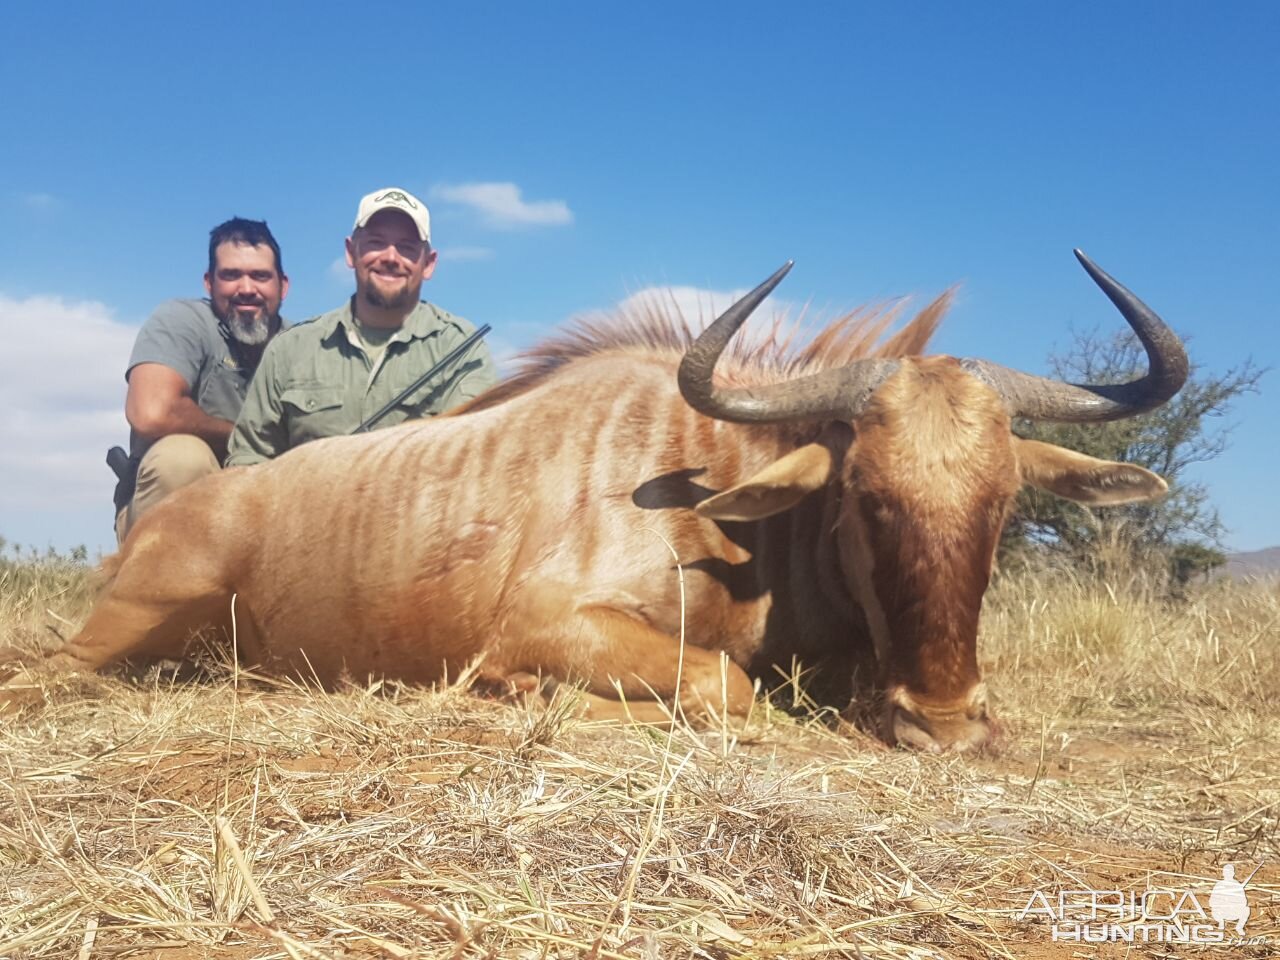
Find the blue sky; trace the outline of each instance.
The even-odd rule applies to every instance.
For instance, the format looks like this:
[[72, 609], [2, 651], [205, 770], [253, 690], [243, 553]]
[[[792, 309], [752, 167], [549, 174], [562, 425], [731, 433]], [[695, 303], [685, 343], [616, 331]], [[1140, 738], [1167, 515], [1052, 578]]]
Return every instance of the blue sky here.
[[[1209, 371], [1280, 358], [1274, 287], [1280, 255], [1279, 5], [1270, 3], [874, 4], [402, 4], [358, 13], [353, 4], [42, 4], [7, 3], [0, 80], [0, 326], [10, 347], [0, 365], [0, 535], [26, 544], [110, 548], [110, 474], [101, 459], [106, 445], [125, 440], [122, 372], [134, 330], [161, 299], [200, 295], [208, 229], [232, 214], [267, 218], [280, 241], [293, 286], [284, 313], [295, 320], [335, 307], [352, 288], [348, 272], [336, 266], [360, 194], [395, 183], [429, 199], [441, 263], [425, 294], [449, 310], [492, 326], [500, 350], [523, 345], [578, 312], [607, 308], [650, 286], [723, 294], [751, 286], [789, 257], [798, 262], [779, 295], [828, 315], [867, 301], [964, 285], [935, 348], [1041, 372], [1072, 330], [1123, 324], [1069, 255], [1079, 245], [1190, 337], [1192, 358]], [[1233, 449], [1195, 475], [1208, 482], [1239, 550], [1280, 544], [1280, 512], [1273, 505], [1280, 370], [1236, 407]]]

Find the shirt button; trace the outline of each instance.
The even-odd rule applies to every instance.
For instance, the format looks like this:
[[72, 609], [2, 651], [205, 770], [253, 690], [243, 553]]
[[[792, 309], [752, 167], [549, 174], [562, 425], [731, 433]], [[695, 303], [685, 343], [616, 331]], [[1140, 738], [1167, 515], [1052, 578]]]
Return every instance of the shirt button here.
[[308, 409], [314, 409], [316, 404], [315, 398], [312, 398], [307, 401], [307, 405]]

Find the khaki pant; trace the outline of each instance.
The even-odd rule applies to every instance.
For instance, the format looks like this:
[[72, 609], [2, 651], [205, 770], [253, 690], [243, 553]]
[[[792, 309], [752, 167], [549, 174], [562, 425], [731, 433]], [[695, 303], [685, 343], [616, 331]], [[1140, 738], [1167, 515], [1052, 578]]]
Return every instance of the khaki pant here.
[[140, 461], [134, 495], [130, 503], [117, 513], [116, 530], [118, 542], [122, 543], [138, 518], [175, 490], [218, 471], [221, 466], [208, 443], [193, 435], [175, 434], [161, 438], [149, 448]]

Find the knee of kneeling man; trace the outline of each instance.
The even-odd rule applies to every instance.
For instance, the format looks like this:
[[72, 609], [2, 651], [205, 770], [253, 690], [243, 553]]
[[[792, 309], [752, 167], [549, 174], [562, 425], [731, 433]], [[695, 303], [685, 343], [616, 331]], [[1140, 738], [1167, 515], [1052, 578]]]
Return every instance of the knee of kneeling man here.
[[139, 466], [139, 482], [149, 481], [170, 489], [182, 486], [218, 471], [221, 467], [210, 446], [203, 440], [193, 435], [175, 434], [161, 438], [148, 449]]

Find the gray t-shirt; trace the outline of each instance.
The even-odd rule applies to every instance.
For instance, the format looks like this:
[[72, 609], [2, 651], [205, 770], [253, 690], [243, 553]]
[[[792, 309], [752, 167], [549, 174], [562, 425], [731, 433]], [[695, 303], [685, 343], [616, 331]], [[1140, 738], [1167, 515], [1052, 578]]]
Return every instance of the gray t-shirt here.
[[[174, 370], [189, 384], [191, 398], [208, 415], [233, 422], [237, 419], [256, 366], [256, 358], [248, 359], [242, 346], [233, 339], [228, 328], [214, 314], [209, 300], [177, 299], [162, 303], [142, 326], [135, 342], [126, 373], [126, 380], [134, 367], [142, 363], [159, 363]], [[130, 450], [133, 457], [140, 457], [153, 442], [131, 431]]]

